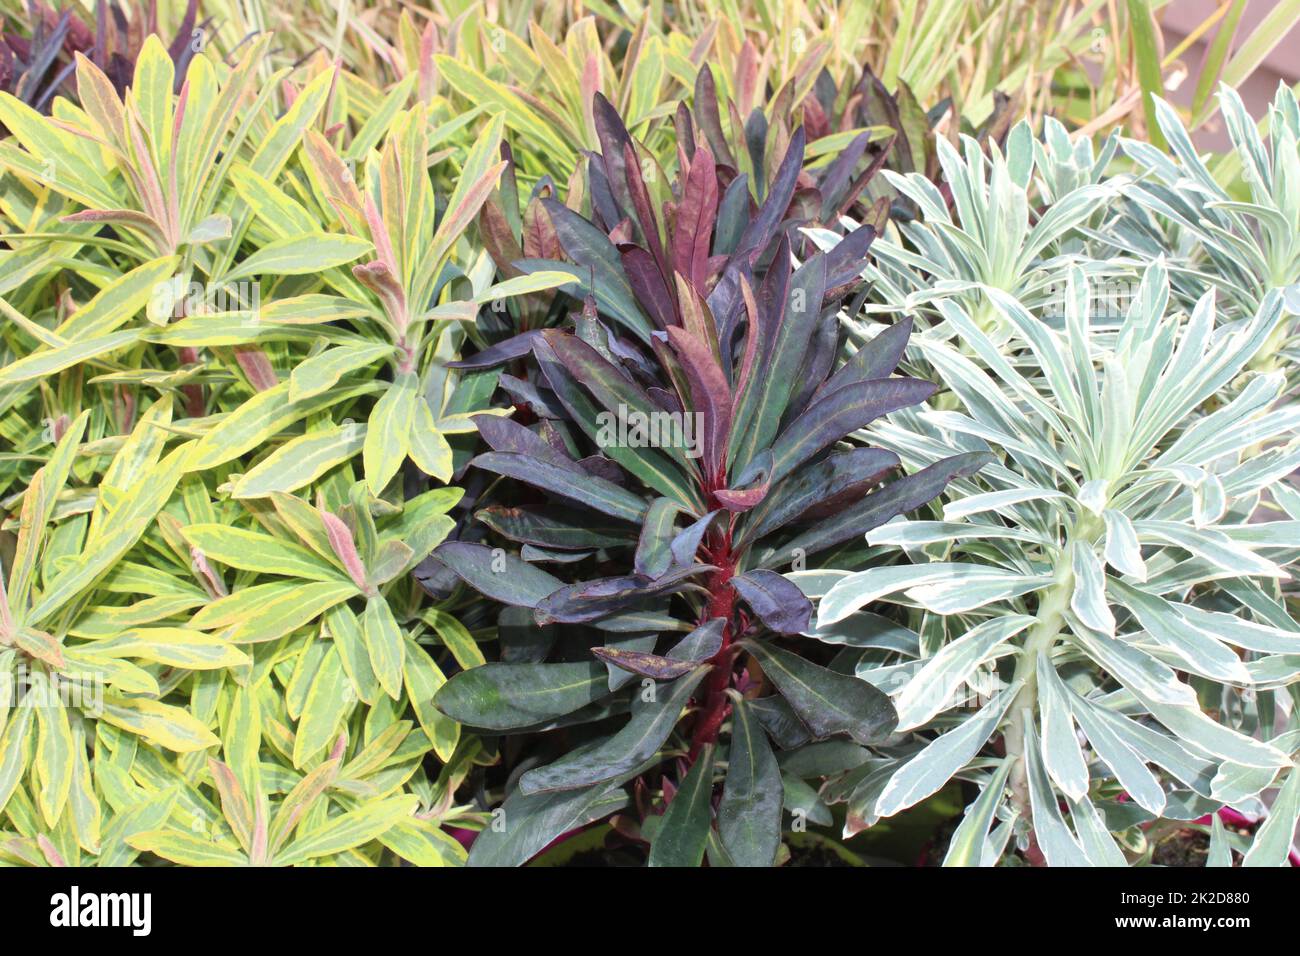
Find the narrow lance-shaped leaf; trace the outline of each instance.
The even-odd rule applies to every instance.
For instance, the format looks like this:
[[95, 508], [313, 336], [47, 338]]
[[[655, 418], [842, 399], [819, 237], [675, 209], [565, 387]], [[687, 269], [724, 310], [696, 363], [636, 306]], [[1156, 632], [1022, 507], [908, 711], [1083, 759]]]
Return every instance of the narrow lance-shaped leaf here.
[[792, 652], [752, 640], [743, 640], [742, 644], [755, 658], [766, 675], [804, 723], [819, 738], [846, 732], [854, 740], [865, 745], [876, 743], [888, 736], [897, 723], [897, 715], [887, 696], [866, 681], [834, 672], [807, 661]]

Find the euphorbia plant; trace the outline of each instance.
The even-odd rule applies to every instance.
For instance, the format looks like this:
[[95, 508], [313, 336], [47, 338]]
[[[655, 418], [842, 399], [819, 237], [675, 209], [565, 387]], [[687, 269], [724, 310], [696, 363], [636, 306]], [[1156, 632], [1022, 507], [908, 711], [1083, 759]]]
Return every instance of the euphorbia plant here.
[[[873, 437], [915, 468], [960, 448], [999, 456], [974, 480], [953, 482], [940, 521], [898, 521], [867, 534], [871, 544], [906, 547], [914, 563], [808, 580], [819, 589], [818, 635], [847, 648], [840, 665], [892, 693], [905, 739], [893, 741], [890, 753], [830, 786], [849, 803], [850, 834], [913, 806], [958, 776], [980, 789], [948, 849], [947, 864], [992, 865], [1007, 854], [1011, 838], [1029, 861], [1057, 865], [1118, 865], [1150, 858], [1143, 828], [1159, 820], [1192, 821], [1223, 806], [1250, 807], [1272, 785], [1283, 788], [1245, 863], [1281, 865], [1300, 810], [1300, 785], [1292, 770], [1298, 732], [1281, 721], [1294, 709], [1284, 693], [1296, 685], [1300, 632], [1277, 588], [1299, 545], [1296, 520], [1258, 521], [1257, 506], [1267, 488], [1295, 519], [1297, 495], [1281, 481], [1300, 462], [1294, 406], [1280, 405], [1284, 376], [1245, 371], [1285, 318], [1276, 291], [1230, 335], [1213, 335], [1215, 295], [1209, 291], [1186, 318], [1171, 310], [1167, 273], [1159, 263], [1149, 269], [1116, 333], [1088, 312], [1088, 287], [1082, 268], [1066, 273], [1066, 331], [1057, 334], [1010, 295], [992, 293], [1012, 343], [1003, 350], [951, 299], [938, 305], [973, 359], [930, 331], [915, 344], [960, 400], [960, 410], [909, 417], [873, 430]], [[854, 643], [855, 619], [881, 601], [912, 608], [922, 637], [887, 648]], [[1244, 387], [1207, 415], [1205, 401], [1239, 380]], [[960, 689], [996, 690], [968, 714]]]
[[[650, 841], [652, 865], [695, 865], [704, 857], [753, 866], [774, 863], [780, 844], [782, 780], [768, 735], [781, 742], [846, 734], [862, 746], [883, 740], [896, 722], [886, 697], [865, 682], [827, 669], [800, 652], [812, 605], [777, 569], [799, 564], [933, 498], [953, 476], [977, 470], [984, 456], [963, 454], [883, 485], [899, 465], [896, 455], [873, 448], [836, 446], [877, 417], [925, 400], [935, 389], [929, 382], [891, 377], [911, 330], [902, 322], [837, 370], [839, 308], [855, 284], [874, 230], [869, 226], [793, 268], [786, 216], [802, 156], [803, 133], [797, 132], [765, 204], [751, 214], [746, 202], [729, 221], [719, 208], [709, 151], [700, 147], [687, 164], [663, 233], [637, 189], [637, 164], [603, 162], [612, 195], [631, 195], [645, 248], [631, 242], [624, 222], [617, 250], [599, 227], [571, 212], [562, 221], [610, 276], [621, 262], [636, 271], [625, 338], [604, 325], [596, 300], [589, 297], [572, 331], [535, 331], [496, 350], [492, 358], [523, 362], [538, 424], [479, 416], [479, 431], [491, 449], [471, 464], [501, 477], [499, 500], [477, 513], [500, 539], [521, 546], [520, 554], [464, 541], [444, 543], [434, 554], [472, 587], [508, 606], [499, 626], [504, 660], [454, 675], [434, 703], [467, 726], [508, 734], [597, 721], [630, 709], [631, 719], [620, 729], [523, 774], [504, 808], [504, 824], [480, 835], [470, 861], [483, 864], [522, 863], [567, 829], [610, 814], [627, 803], [620, 786], [636, 777], [662, 791], [665, 817], [648, 816], [638, 833]], [[716, 754], [728, 722], [726, 770]], [[630, 159], [630, 141], [605, 140]], [[539, 563], [577, 572], [556, 577]], [[687, 633], [660, 647], [663, 632]], [[549, 651], [566, 662], [543, 663]]]

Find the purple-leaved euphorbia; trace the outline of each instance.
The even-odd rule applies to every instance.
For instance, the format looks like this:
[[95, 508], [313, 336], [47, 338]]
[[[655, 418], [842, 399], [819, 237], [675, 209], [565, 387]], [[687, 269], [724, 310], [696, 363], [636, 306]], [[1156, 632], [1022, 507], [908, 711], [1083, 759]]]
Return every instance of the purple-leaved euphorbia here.
[[[986, 456], [958, 454], [913, 475], [901, 475], [895, 454], [849, 440], [874, 419], [930, 398], [934, 384], [894, 374], [911, 334], [908, 320], [886, 328], [867, 346], [842, 362], [838, 313], [857, 289], [875, 228], [863, 225], [828, 252], [811, 252], [796, 266], [799, 182], [806, 141], [797, 129], [761, 204], [701, 143], [682, 145], [678, 178], [668, 200], [653, 202], [638, 149], [611, 105], [598, 98], [595, 108], [602, 150], [589, 161], [590, 219], [550, 199], [545, 206], [566, 261], [520, 262], [520, 269], [570, 268], [584, 303], [571, 328], [531, 329], [461, 363], [472, 368], [508, 363], [521, 416], [476, 418], [487, 449], [470, 463], [500, 480], [476, 516], [505, 548], [459, 540], [442, 544], [434, 555], [472, 588], [508, 607], [501, 617], [502, 660], [454, 675], [434, 699], [443, 712], [484, 733], [524, 733], [631, 714], [621, 729], [524, 773], [505, 805], [506, 827], [482, 833], [470, 863], [523, 863], [558, 834], [620, 810], [625, 782], [658, 773], [664, 780], [667, 811], [644, 823], [652, 864], [698, 864], [716, 826], [715, 851], [744, 866], [773, 863], [781, 838], [782, 783], [772, 748], [842, 734], [863, 745], [880, 743], [897, 723], [889, 697], [862, 680], [824, 667], [801, 652], [813, 605], [783, 572], [932, 500], [953, 477], [978, 470]], [[729, 720], [727, 772], [719, 784], [714, 754]]]

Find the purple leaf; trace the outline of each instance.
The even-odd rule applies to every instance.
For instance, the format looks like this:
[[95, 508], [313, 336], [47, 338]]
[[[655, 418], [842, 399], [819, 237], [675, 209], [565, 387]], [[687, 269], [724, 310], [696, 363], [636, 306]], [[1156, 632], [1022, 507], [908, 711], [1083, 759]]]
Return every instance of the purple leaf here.
[[726, 377], [710, 347], [681, 328], [674, 326], [667, 330], [669, 339], [680, 361], [689, 383], [692, 410], [701, 417], [703, 425], [702, 448], [706, 476], [716, 479], [725, 469], [728, 439], [732, 420], [732, 397]]
[[716, 169], [712, 154], [702, 146], [694, 152], [678, 209], [673, 238], [673, 268], [690, 282], [702, 297], [707, 291], [709, 246], [717, 213], [719, 195]]
[[578, 474], [565, 467], [532, 456], [515, 453], [489, 452], [478, 456], [469, 463], [479, 468], [514, 479], [552, 493], [575, 503], [623, 520], [639, 522], [646, 508], [642, 498], [610, 482], [591, 474]]
[[471, 417], [481, 435], [493, 451], [530, 455], [580, 475], [584, 472], [578, 464], [545, 441], [541, 436], [513, 420], [501, 416], [481, 414]]
[[715, 83], [710, 67], [705, 64], [698, 73], [694, 90], [695, 113], [698, 126], [716, 157], [734, 170], [737, 164], [731, 153], [722, 129]]
[[650, 252], [667, 282], [671, 273], [663, 250], [658, 221], [642, 176], [637, 154], [631, 142], [624, 144], [624, 166], [626, 170], [628, 187], [635, 215]]
[[443, 543], [434, 550], [433, 555], [466, 583], [488, 597], [505, 604], [532, 608], [549, 595], [563, 587], [563, 582], [544, 571], [502, 550], [462, 541]]
[[660, 330], [680, 322], [676, 297], [666, 284], [662, 273], [652, 255], [640, 247], [632, 244], [622, 244], [618, 249], [627, 280], [637, 298], [638, 303]]
[[549, 595], [537, 604], [534, 614], [538, 623], [544, 625], [554, 622], [563, 623], [588, 623], [596, 621], [616, 611], [635, 606], [648, 597], [677, 592], [687, 588], [691, 577], [715, 569], [710, 566], [696, 564], [689, 567], [677, 569], [653, 580], [640, 575], [618, 576], [567, 585]]
[[902, 358], [909, 340], [913, 324], [911, 317], [903, 319], [888, 327], [860, 349], [820, 387], [815, 396], [816, 400], [824, 398], [846, 386], [857, 382], [888, 378], [896, 368]]
[[899, 378], [873, 380], [849, 385], [818, 401], [787, 426], [772, 447], [773, 457], [772, 480], [779, 480], [824, 448], [883, 415], [925, 401], [939, 388], [932, 383], [914, 379]]
[[715, 511], [709, 513], [698, 519], [678, 534], [673, 540], [671, 548], [675, 563], [681, 566], [686, 566], [695, 561], [695, 556], [707, 530], [719, 513]]
[[721, 650], [727, 619], [718, 617], [710, 619], [697, 627], [689, 633], [668, 652], [667, 656], [675, 660], [683, 660], [698, 663], [710, 660]]
[[467, 359], [445, 363], [448, 368], [477, 370], [489, 368], [524, 357], [532, 350], [533, 343], [540, 333], [537, 329], [524, 332], [492, 345]]
[[779, 547], [763, 553], [759, 561], [759, 567], [774, 568], [789, 563], [795, 554], [807, 556], [860, 536], [899, 515], [914, 510], [935, 498], [953, 478], [974, 474], [994, 459], [987, 452], [972, 452], [944, 459], [914, 474], [903, 477], [869, 494], [855, 505], [813, 525]]
[[755, 541], [796, 519], [807, 519], [828, 502], [833, 503], [836, 511], [842, 510], [855, 502], [900, 464], [897, 454], [876, 448], [855, 448], [850, 450], [831, 454], [819, 461], [790, 475], [777, 486], [774, 492], [750, 513], [746, 527], [741, 536], [742, 541]]
[[673, 680], [693, 670], [698, 664], [693, 661], [679, 661], [653, 654], [611, 647], [595, 646], [590, 649], [594, 656], [607, 663], [633, 674], [658, 680]]
[[797, 586], [775, 571], [756, 569], [732, 578], [731, 584], [767, 628], [778, 634], [800, 634], [808, 629], [813, 608], [809, 600]]
[[593, 98], [593, 119], [601, 150], [601, 159], [609, 188], [623, 215], [634, 208], [628, 184], [629, 176], [627, 167], [626, 150], [634, 148], [631, 138], [618, 112], [603, 94], [597, 92]]

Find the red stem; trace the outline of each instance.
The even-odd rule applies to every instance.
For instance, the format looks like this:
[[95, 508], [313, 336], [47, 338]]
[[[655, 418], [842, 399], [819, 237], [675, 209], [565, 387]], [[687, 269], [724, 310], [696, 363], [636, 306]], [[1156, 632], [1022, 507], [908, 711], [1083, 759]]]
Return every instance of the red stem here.
[[731, 549], [731, 532], [729, 527], [724, 531], [715, 533], [707, 550], [710, 560], [719, 569], [710, 576], [708, 587], [712, 595], [699, 622], [701, 624], [715, 618], [724, 618], [724, 623], [721, 647], [711, 660], [714, 668], [706, 680], [702, 708], [696, 717], [688, 760], [692, 765], [703, 747], [714, 742], [729, 711], [729, 704], [726, 692], [732, 681], [732, 670], [737, 648], [733, 647], [736, 594], [730, 583], [736, 569], [736, 561]]

